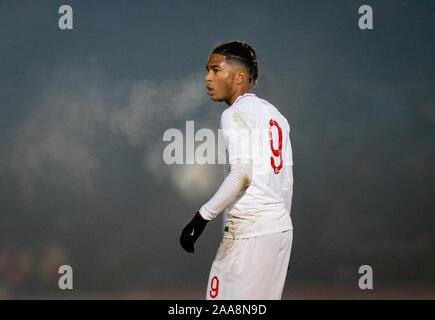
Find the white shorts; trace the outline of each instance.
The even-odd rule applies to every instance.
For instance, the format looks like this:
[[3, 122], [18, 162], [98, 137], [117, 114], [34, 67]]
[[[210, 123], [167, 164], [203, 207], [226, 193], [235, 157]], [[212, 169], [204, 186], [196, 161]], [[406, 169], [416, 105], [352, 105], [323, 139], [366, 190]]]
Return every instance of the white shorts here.
[[257, 237], [238, 239], [223, 238], [218, 249], [217, 253], [212, 265], [208, 281], [206, 296], [206, 300], [277, 300], [281, 299], [288, 267], [292, 244], [293, 236], [293, 230], [283, 232], [275, 233]]

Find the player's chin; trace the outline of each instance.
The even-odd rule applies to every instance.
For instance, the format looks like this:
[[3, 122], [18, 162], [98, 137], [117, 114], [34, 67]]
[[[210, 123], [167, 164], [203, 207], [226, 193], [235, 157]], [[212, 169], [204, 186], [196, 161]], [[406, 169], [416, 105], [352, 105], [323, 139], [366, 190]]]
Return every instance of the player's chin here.
[[210, 99], [214, 101], [221, 101], [224, 100], [217, 95], [214, 93], [210, 93], [212, 94], [209, 94]]

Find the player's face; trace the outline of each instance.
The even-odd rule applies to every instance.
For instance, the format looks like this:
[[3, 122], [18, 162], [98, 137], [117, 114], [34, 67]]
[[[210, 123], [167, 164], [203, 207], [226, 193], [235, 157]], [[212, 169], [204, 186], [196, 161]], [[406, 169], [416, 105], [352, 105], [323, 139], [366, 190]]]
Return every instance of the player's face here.
[[224, 101], [229, 102], [234, 94], [235, 90], [234, 81], [234, 71], [232, 67], [225, 61], [225, 56], [218, 54], [212, 54], [209, 58], [206, 66], [207, 72], [205, 79], [207, 83], [206, 87], [208, 91], [208, 94], [212, 100], [217, 101]]

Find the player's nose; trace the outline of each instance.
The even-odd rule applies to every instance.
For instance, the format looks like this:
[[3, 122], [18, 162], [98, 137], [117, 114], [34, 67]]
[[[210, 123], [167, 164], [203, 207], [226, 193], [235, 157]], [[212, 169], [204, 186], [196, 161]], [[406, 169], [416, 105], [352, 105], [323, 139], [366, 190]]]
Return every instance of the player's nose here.
[[208, 82], [211, 81], [211, 74], [209, 71], [204, 78], [204, 80]]

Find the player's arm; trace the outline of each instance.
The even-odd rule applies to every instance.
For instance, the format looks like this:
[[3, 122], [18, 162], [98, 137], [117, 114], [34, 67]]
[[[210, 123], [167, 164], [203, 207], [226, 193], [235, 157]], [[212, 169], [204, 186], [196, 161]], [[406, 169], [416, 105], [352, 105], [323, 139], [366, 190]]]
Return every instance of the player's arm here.
[[181, 246], [188, 252], [193, 253], [194, 251], [194, 244], [204, 229], [207, 223], [214, 218], [233, 202], [249, 187], [252, 177], [252, 160], [248, 159], [239, 159], [232, 164], [231, 163], [230, 171], [217, 191], [209, 201], [201, 207], [194, 217], [186, 226], [183, 230], [180, 239]]
[[235, 163], [231, 164], [229, 173], [213, 197], [205, 204], [200, 208], [199, 212], [202, 217], [207, 220], [211, 220], [215, 218], [226, 208], [239, 198], [250, 185], [252, 177], [252, 160], [248, 159], [237, 159]]
[[205, 204], [200, 208], [199, 212], [202, 217], [207, 220], [211, 220], [215, 218], [227, 207], [237, 200], [250, 185], [252, 177], [251, 132], [242, 115], [238, 110], [228, 109], [222, 113], [220, 125], [222, 135], [223, 135], [228, 153], [228, 158], [231, 170], [214, 196]]
[[252, 158], [250, 155], [250, 130], [243, 122], [243, 118], [238, 114], [234, 117], [234, 110], [225, 110], [221, 117], [221, 129], [225, 139], [226, 147], [228, 151], [230, 167], [230, 171], [217, 191], [211, 199], [201, 207], [192, 220], [183, 230], [180, 239], [181, 246], [188, 252], [194, 253], [194, 244], [204, 229], [207, 223], [218, 216], [222, 211], [236, 200], [249, 187], [252, 177]]

